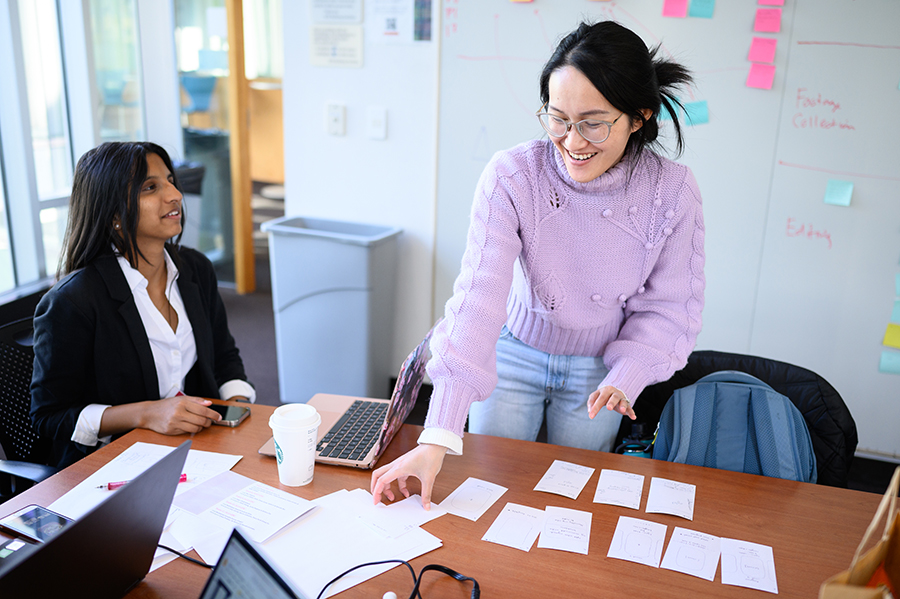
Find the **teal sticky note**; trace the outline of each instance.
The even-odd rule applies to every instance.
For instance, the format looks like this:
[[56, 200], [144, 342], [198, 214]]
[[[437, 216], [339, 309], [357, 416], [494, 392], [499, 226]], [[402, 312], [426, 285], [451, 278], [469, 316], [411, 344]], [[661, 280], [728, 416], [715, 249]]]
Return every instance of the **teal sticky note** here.
[[689, 102], [685, 104], [685, 109], [687, 121], [690, 125], [704, 124], [709, 122], [709, 115], [707, 101], [697, 101], [693, 102]]
[[849, 206], [851, 202], [854, 183], [851, 181], [846, 181], [830, 179], [827, 185], [824, 201], [827, 204], [842, 206]]
[[896, 279], [895, 280], [895, 294], [900, 297], [900, 273], [899, 273], [895, 275]]
[[[673, 120], [673, 116], [663, 104], [657, 117], [658, 121], [669, 121]], [[675, 113], [679, 112], [678, 106], [676, 104], [673, 109], [677, 112]]]
[[715, 0], [691, 0], [688, 15], [689, 17], [712, 18], [715, 5]]
[[896, 300], [894, 304], [890, 320], [891, 322], [900, 324], [900, 300]]
[[894, 374], [900, 374], [900, 353], [896, 352], [882, 351], [879, 367], [879, 371], [883, 373]]

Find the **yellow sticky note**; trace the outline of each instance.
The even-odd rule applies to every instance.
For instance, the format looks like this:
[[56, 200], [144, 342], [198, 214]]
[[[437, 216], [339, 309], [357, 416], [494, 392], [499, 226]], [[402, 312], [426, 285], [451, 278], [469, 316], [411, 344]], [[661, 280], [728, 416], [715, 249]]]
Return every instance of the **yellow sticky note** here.
[[896, 324], [888, 324], [884, 338], [883, 345], [900, 349], [900, 325]]

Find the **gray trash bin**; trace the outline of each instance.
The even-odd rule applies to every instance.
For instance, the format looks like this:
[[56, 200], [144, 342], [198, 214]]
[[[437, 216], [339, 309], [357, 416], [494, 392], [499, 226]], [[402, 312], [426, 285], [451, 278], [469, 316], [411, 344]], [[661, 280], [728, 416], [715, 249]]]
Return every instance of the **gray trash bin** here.
[[284, 217], [263, 223], [261, 228], [268, 233], [280, 396], [281, 402], [307, 402], [316, 392], [356, 396], [384, 397], [397, 365], [391, 363], [395, 299], [398, 228], [303, 217]]

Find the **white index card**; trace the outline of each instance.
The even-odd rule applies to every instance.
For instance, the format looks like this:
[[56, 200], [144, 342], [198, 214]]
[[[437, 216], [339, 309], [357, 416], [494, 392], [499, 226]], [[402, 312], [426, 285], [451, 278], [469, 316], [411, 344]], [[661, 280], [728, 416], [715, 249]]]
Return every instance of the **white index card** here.
[[760, 590], [775, 594], [778, 592], [773, 551], [772, 547], [733, 539], [721, 538], [722, 583], [727, 585], [738, 586]]
[[652, 477], [645, 512], [650, 513], [665, 513], [681, 517], [689, 520], [693, 519], [694, 502], [696, 489], [695, 485], [688, 484], [661, 478]]
[[541, 491], [561, 495], [572, 499], [576, 499], [594, 472], [594, 468], [579, 465], [559, 460], [554, 460], [550, 467], [535, 487], [534, 491]]
[[599, 478], [593, 502], [620, 506], [632, 509], [639, 510], [644, 476], [636, 474], [606, 469], [602, 469]]

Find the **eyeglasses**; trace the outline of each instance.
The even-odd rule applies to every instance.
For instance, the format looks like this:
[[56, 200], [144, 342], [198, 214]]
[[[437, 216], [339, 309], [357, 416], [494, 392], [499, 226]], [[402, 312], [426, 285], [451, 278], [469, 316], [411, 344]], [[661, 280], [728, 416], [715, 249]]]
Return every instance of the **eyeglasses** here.
[[557, 138], [565, 137], [573, 126], [584, 139], [591, 143], [598, 144], [607, 140], [611, 132], [611, 128], [625, 113], [620, 114], [614, 121], [610, 122], [588, 119], [573, 123], [545, 111], [546, 103], [535, 113], [543, 129], [551, 136]]

